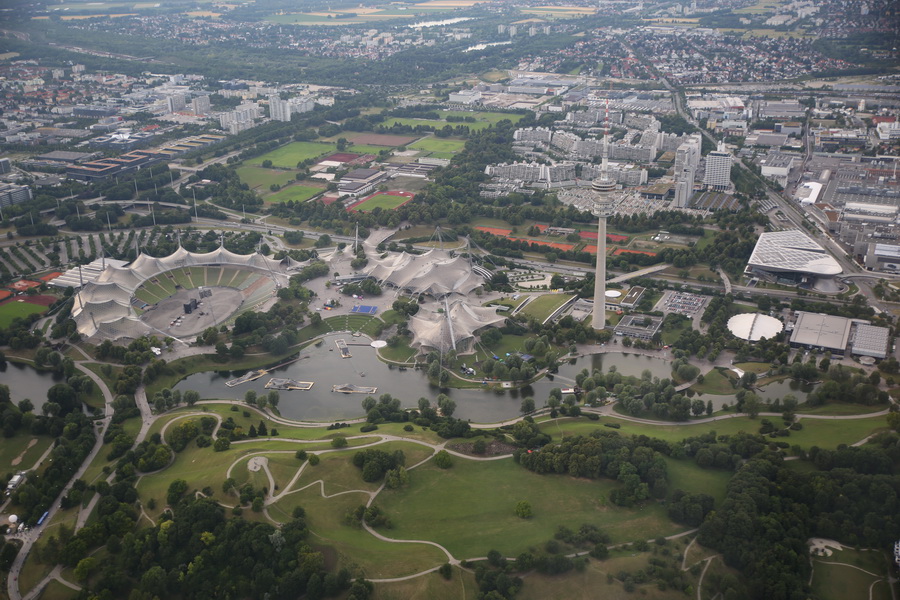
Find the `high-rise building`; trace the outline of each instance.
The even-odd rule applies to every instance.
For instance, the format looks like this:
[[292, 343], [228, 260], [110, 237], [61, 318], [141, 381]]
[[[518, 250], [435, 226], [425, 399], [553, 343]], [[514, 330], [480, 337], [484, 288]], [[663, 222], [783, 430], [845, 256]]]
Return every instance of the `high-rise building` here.
[[674, 169], [674, 173], [676, 180], [674, 206], [678, 208], [687, 208], [693, 193], [693, 186], [696, 172], [700, 164], [702, 140], [701, 133], [689, 135], [686, 140], [680, 144], [676, 150], [676, 157]]
[[282, 121], [286, 122], [291, 120], [291, 105], [290, 101], [282, 100], [277, 94], [269, 96], [269, 115], [272, 120]]
[[0, 206], [10, 206], [31, 200], [32, 196], [31, 189], [27, 186], [23, 186], [5, 183], [0, 183]]
[[724, 142], [720, 142], [717, 150], [709, 153], [706, 158], [706, 167], [704, 179], [704, 184], [714, 191], [727, 191], [732, 188], [731, 177], [732, 156], [725, 148]]
[[198, 96], [192, 100], [191, 107], [194, 114], [199, 116], [208, 114], [211, 110], [211, 105], [209, 96], [204, 95]]
[[184, 110], [186, 106], [186, 102], [185, 98], [183, 94], [175, 94], [168, 97], [167, 100], [167, 108], [169, 113], [172, 113]]

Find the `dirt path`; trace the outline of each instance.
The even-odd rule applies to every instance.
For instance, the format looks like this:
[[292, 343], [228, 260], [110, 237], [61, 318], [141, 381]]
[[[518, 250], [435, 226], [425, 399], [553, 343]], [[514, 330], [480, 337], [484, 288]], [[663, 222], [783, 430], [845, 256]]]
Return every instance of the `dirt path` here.
[[25, 455], [30, 448], [37, 444], [38, 440], [37, 438], [32, 438], [27, 445], [18, 456], [11, 461], [11, 466], [18, 466], [22, 461]]

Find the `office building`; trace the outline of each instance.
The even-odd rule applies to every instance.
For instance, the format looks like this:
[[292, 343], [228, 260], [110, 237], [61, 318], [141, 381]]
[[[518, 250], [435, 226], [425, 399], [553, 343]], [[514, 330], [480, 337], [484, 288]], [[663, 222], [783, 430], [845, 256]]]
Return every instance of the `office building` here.
[[709, 153], [706, 159], [706, 169], [704, 179], [704, 184], [710, 189], [723, 192], [731, 189], [732, 185], [730, 176], [732, 163], [732, 156], [725, 148], [724, 142], [720, 142], [717, 150]]
[[211, 111], [211, 105], [209, 97], [205, 95], [199, 96], [193, 99], [191, 104], [192, 112], [196, 115], [201, 116], [209, 114]]
[[0, 183], [0, 206], [9, 206], [25, 202], [32, 198], [32, 194], [29, 187], [5, 183]]

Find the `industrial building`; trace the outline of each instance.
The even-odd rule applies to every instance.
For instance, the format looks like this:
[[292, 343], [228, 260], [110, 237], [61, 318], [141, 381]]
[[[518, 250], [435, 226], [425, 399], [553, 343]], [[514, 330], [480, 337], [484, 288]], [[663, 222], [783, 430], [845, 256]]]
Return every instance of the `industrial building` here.
[[790, 338], [790, 346], [795, 347], [801, 347], [815, 350], [828, 351], [835, 355], [844, 355], [849, 342], [852, 322], [850, 319], [843, 317], [799, 311]]
[[890, 340], [890, 332], [888, 328], [875, 326], [864, 324], [857, 324], [851, 336], [851, 354], [861, 356], [870, 356], [876, 358], [882, 359], [887, 357]]
[[858, 356], [868, 356], [882, 359], [887, 357], [890, 346], [890, 330], [884, 327], [874, 326], [864, 321], [844, 317], [799, 311], [791, 333], [790, 346], [830, 352], [834, 355], [843, 356], [849, 348], [850, 354]]

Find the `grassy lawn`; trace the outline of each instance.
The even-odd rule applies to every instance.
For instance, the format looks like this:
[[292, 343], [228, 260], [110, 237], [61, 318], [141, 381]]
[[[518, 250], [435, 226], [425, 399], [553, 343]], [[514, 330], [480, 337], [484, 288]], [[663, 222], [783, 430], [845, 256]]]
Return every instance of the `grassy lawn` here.
[[590, 560], [583, 572], [571, 571], [562, 576], [545, 575], [535, 572], [529, 573], [521, 590], [516, 596], [516, 600], [545, 600], [549, 598], [565, 598], [569, 600], [594, 600], [600, 598], [604, 600], [627, 600], [638, 598], [645, 600], [682, 600], [688, 597], [683, 591], [675, 589], [662, 590], [655, 584], [651, 583], [636, 585], [633, 591], [626, 592], [622, 583], [617, 579], [610, 581], [607, 576], [617, 577], [621, 571], [634, 573], [638, 570], [647, 568], [648, 553], [618, 557], [614, 553], [611, 558], [603, 561]]
[[376, 208], [380, 208], [384, 210], [392, 210], [409, 201], [411, 199], [406, 197], [387, 194], [378, 194], [358, 205], [354, 209], [361, 212], [371, 212]]
[[23, 471], [32, 468], [37, 460], [51, 445], [53, 438], [46, 436], [35, 436], [23, 431], [19, 431], [13, 437], [5, 438], [0, 446], [0, 473]]
[[705, 374], [703, 383], [694, 384], [690, 389], [696, 392], [704, 394], [721, 395], [730, 395], [735, 393], [737, 389], [732, 386], [732, 380], [726, 373], [725, 369], [717, 367]]
[[887, 576], [886, 570], [887, 560], [882, 552], [874, 551], [861, 551], [848, 548], [841, 550], [833, 550], [832, 556], [817, 556], [812, 559], [813, 566], [812, 591], [823, 600], [838, 600], [869, 599], [878, 600], [891, 598], [891, 593], [887, 583], [882, 581], [872, 588], [872, 596], [869, 596], [869, 588], [874, 582]]
[[[50, 581], [48, 585], [44, 589], [40, 596], [41, 600], [69, 600], [75, 598], [80, 592], [68, 587], [54, 579]], [[74, 582], [74, 578], [68, 580]]]
[[363, 144], [353, 144], [347, 147], [346, 152], [361, 154], [372, 154], [377, 155], [382, 151], [391, 149], [395, 146], [386, 146]]
[[[479, 111], [478, 112], [445, 110], [439, 112], [440, 116], [445, 119], [449, 116], [460, 117], [464, 118], [469, 117], [474, 117], [477, 123], [472, 123], [462, 122], [461, 124], [470, 126], [482, 123], [493, 125], [503, 120], [509, 120], [515, 124], [523, 118], [523, 115], [510, 113]], [[460, 123], [450, 123], [455, 126]]]
[[462, 598], [476, 598], [479, 592], [473, 573], [454, 567], [450, 581], [446, 580], [437, 573], [433, 573], [412, 579], [403, 581], [375, 584], [374, 595], [370, 596], [374, 600], [407, 600], [411, 598], [426, 598], [430, 600], [458, 600]]
[[[662, 507], [653, 503], [639, 509], [623, 509], [609, 505], [605, 498], [618, 484], [609, 480], [587, 480], [558, 475], [537, 475], [515, 464], [511, 459], [483, 462], [454, 458], [453, 468], [441, 470], [430, 462], [410, 472], [411, 482], [407, 489], [382, 491], [377, 504], [387, 511], [394, 524], [389, 536], [398, 539], [428, 539], [442, 544], [457, 558], [484, 556], [492, 548], [512, 557], [532, 546], [551, 539], [558, 526], [563, 525], [576, 529], [583, 523], [594, 523], [609, 533], [614, 542], [624, 542], [659, 535], [669, 535], [682, 529], [668, 520]], [[519, 500], [529, 500], [535, 516], [528, 520], [519, 519], [513, 510]]]
[[396, 347], [388, 346], [377, 350], [379, 356], [385, 360], [402, 363], [413, 363], [418, 351], [413, 349], [408, 345], [410, 341], [408, 337], [404, 337]]
[[264, 161], [268, 160], [272, 161], [273, 166], [278, 167], [291, 169], [296, 168], [297, 163], [307, 159], [314, 159], [326, 153], [335, 152], [335, 146], [331, 144], [312, 142], [293, 142], [263, 155], [249, 160], [247, 164], [255, 166], [260, 166]]
[[670, 490], [680, 489], [690, 493], [705, 493], [715, 498], [717, 508], [724, 499], [726, 494], [726, 487], [733, 474], [729, 471], [717, 469], [701, 469], [690, 459], [678, 460], [666, 457], [667, 470]]
[[[251, 189], [263, 188], [267, 191], [272, 184], [276, 184], [284, 186], [295, 179], [295, 170], [287, 171], [275, 169], [270, 169], [254, 166], [245, 166], [237, 167], [236, 171], [242, 183], [246, 183]], [[295, 164], [289, 167], [294, 168]]]
[[454, 154], [462, 150], [465, 145], [465, 141], [456, 139], [446, 138], [438, 138], [433, 136], [429, 136], [411, 144], [408, 148], [429, 152]]
[[12, 301], [0, 306], [0, 328], [7, 328], [15, 318], [23, 318], [32, 314], [41, 314], [47, 311], [48, 307], [29, 303], [22, 301]]
[[790, 437], [778, 439], [788, 442], [792, 445], [797, 444], [807, 449], [814, 445], [828, 449], [834, 449], [841, 444], [852, 444], [859, 441], [877, 431], [887, 429], [885, 417], [881, 416], [863, 419], [834, 420], [802, 419], [803, 429], [799, 431], [792, 431]]
[[305, 201], [325, 191], [322, 187], [303, 185], [291, 185], [272, 194], [264, 199], [269, 202], [278, 203], [290, 200], [301, 202]]
[[756, 373], [757, 375], [762, 374], [768, 372], [771, 367], [770, 363], [750, 362], [746, 362], [742, 363], [736, 363], [734, 366], [739, 369], [748, 372]]
[[[309, 528], [313, 534], [310, 538], [311, 543], [332, 548], [338, 556], [337, 568], [348, 567], [356, 574], [369, 578], [386, 578], [410, 575], [448, 562], [446, 555], [433, 546], [413, 543], [407, 544], [382, 542], [364, 530], [344, 523], [345, 514], [366, 502], [369, 495], [360, 493], [349, 493], [326, 499], [322, 497], [318, 485], [302, 491], [285, 497], [275, 505], [269, 507], [269, 512], [272, 517], [281, 521], [289, 520], [294, 507], [301, 506], [306, 510], [306, 520]], [[396, 538], [394, 530], [383, 529], [382, 534]]]
[[524, 307], [521, 312], [542, 322], [561, 306], [571, 299], [574, 296], [566, 294], [546, 294], [535, 298]]
[[[799, 431], [792, 431], [789, 437], [779, 439], [792, 445], [797, 444], [807, 449], [814, 445], [832, 450], [841, 444], [852, 444], [879, 430], [886, 428], [886, 422], [883, 416], [864, 419], [840, 420], [802, 419], [803, 429]], [[623, 435], [644, 435], [661, 439], [670, 442], [678, 442], [684, 439], [714, 431], [719, 435], [727, 435], [741, 432], [756, 433], [760, 426], [760, 419], [751, 419], [747, 417], [736, 417], [709, 423], [664, 426], [630, 422], [622, 419], [609, 419], [622, 425], [617, 431]], [[603, 425], [607, 418], [597, 422], [582, 419], [563, 418], [554, 420], [545, 420], [540, 422], [540, 429], [557, 440], [574, 435], [587, 435]]]

